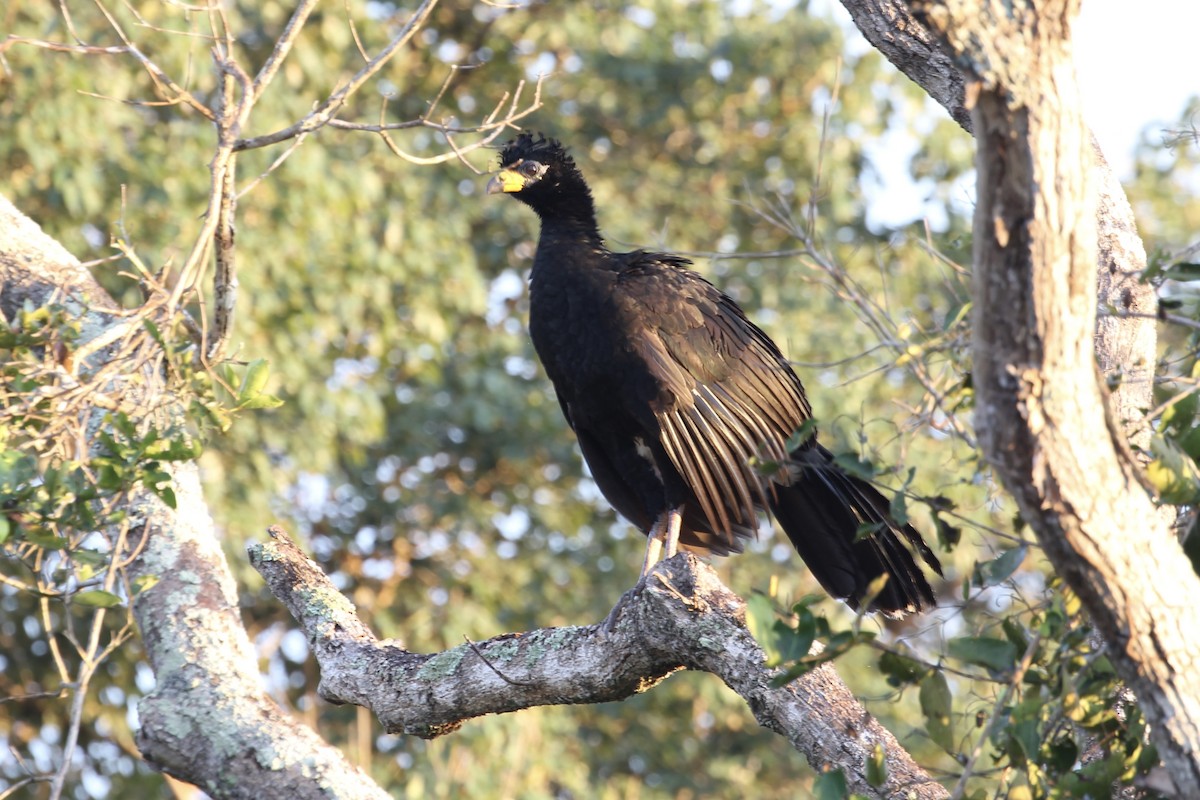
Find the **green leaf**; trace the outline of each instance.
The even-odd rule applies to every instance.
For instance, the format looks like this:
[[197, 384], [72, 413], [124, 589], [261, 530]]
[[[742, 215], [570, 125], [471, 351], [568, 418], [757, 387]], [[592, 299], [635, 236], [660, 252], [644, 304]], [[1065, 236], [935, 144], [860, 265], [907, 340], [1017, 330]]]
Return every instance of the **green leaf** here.
[[855, 533], [854, 541], [857, 542], [870, 537], [885, 527], [885, 524], [880, 522], [867, 522], [859, 525]]
[[1188, 262], [1179, 262], [1168, 267], [1165, 272], [1165, 277], [1171, 280], [1182, 282], [1200, 281], [1200, 263]]
[[1197, 517], [1193, 522], [1189, 530], [1183, 539], [1182, 543], [1184, 552], [1189, 559], [1196, 574], [1200, 577], [1200, 517]]
[[777, 645], [777, 639], [773, 629], [777, 619], [772, 602], [769, 598], [762, 594], [753, 594], [747, 602], [747, 611], [746, 620], [750, 633], [762, 648], [766, 657], [766, 666], [771, 667], [779, 665], [782, 661], [782, 656]]
[[847, 781], [841, 768], [824, 772], [817, 776], [813, 784], [813, 794], [814, 800], [845, 800], [848, 793]]
[[203, 452], [203, 447], [200, 441], [193, 437], [184, 437], [168, 440], [162, 443], [160, 447], [152, 454], [157, 458], [167, 461], [184, 461], [196, 459]]
[[273, 409], [284, 405], [284, 401], [272, 395], [266, 394], [259, 394], [238, 404], [238, 408], [251, 410], [260, 409]]
[[803, 422], [796, 430], [788, 440], [785, 446], [786, 451], [790, 453], [811, 439], [817, 433], [817, 421], [815, 417], [810, 417]]
[[858, 615], [857, 616], [861, 617], [866, 614], [871, 605], [874, 601], [884, 589], [890, 578], [889, 574], [885, 572], [871, 581], [866, 588], [861, 598]]
[[163, 503], [173, 510], [177, 510], [177, 503], [176, 496], [172, 488], [169, 484], [164, 484], [160, 485], [151, 485], [150, 489]]
[[879, 669], [887, 678], [889, 685], [897, 687], [918, 682], [928, 669], [916, 661], [901, 654], [886, 650], [881, 656], [878, 662]]
[[889, 514], [896, 523], [901, 526], [907, 525], [909, 520], [907, 508], [907, 501], [906, 496], [902, 490], [893, 495], [890, 505]]
[[159, 582], [159, 578], [157, 575], [147, 574], [139, 576], [132, 581], [133, 594], [135, 597], [145, 591], [151, 588]]
[[1025, 719], [1010, 725], [1009, 730], [1010, 735], [1017, 744], [1026, 759], [1030, 761], [1036, 762], [1041, 748], [1041, 742], [1038, 727], [1038, 721], [1034, 719]]
[[1192, 504], [1200, 500], [1200, 470], [1193, 459], [1175, 442], [1160, 435], [1155, 435], [1151, 441], [1151, 452], [1157, 457], [1146, 467], [1146, 474], [1164, 503], [1175, 505]]
[[60, 550], [65, 548], [68, 543], [66, 539], [58, 536], [51, 533], [39, 531], [29, 531], [21, 538], [25, 541], [47, 550]]
[[974, 665], [982, 666], [1000, 672], [1009, 672], [1015, 666], [1017, 655], [1016, 649], [1010, 641], [986, 637], [961, 637], [948, 642], [948, 653], [953, 657]]
[[1169, 406], [1163, 413], [1160, 419], [1160, 429], [1181, 432], [1192, 427], [1200, 404], [1200, 393], [1192, 392]]
[[11, 524], [7, 516], [0, 514], [0, 546], [9, 538], [11, 530]]
[[1005, 800], [1033, 800], [1032, 790], [1027, 783], [1020, 783], [1022, 784], [1010, 786]]
[[851, 476], [864, 480], [871, 480], [876, 476], [877, 472], [874, 466], [868, 461], [864, 460], [854, 453], [839, 453], [834, 456], [834, 463]]
[[927, 722], [927, 731], [934, 742], [948, 752], [953, 752], [952, 696], [945, 676], [941, 671], [933, 670], [921, 681], [919, 695], [920, 705]]
[[790, 630], [795, 637], [788, 644], [787, 650], [789, 654], [798, 653], [797, 658], [807, 657], [818, 634], [819, 623], [824, 623], [823, 619], [819, 620], [806, 605], [800, 607], [798, 603], [797, 609], [793, 609], [798, 615], [796, 627]]
[[29, 483], [37, 473], [37, 463], [34, 457], [16, 450], [7, 449], [0, 452], [0, 492], [6, 495], [15, 494]]
[[269, 377], [270, 366], [268, 360], [259, 358], [249, 363], [238, 391], [237, 401], [240, 406], [261, 394]]
[[100, 464], [97, 473], [97, 485], [102, 489], [109, 491], [115, 491], [120, 489], [124, 484], [124, 465], [118, 466], [110, 462]]
[[1006, 639], [1011, 642], [1018, 652], [1024, 652], [1028, 646], [1029, 642], [1024, 628], [1013, 617], [1006, 617], [1002, 623], [1002, 628], [1005, 634]]
[[75, 594], [72, 598], [73, 602], [80, 605], [102, 608], [111, 608], [120, 606], [124, 603], [119, 596], [110, 592], [102, 590], [90, 590]]
[[887, 779], [887, 772], [885, 758], [885, 752], [881, 744], [877, 742], [868, 756], [865, 766], [865, 778], [868, 784], [877, 788], [883, 786]]
[[136, 440], [138, 437], [136, 427], [134, 423], [126, 413], [122, 412], [118, 412], [113, 414], [109, 414], [107, 418], [112, 426], [124, 436], [127, 440]]
[[991, 561], [982, 563], [978, 567], [980, 587], [988, 587], [995, 586], [1006, 580], [1019, 568], [1027, 553], [1027, 548], [1024, 544], [1006, 551]]
[[1190, 457], [1194, 460], [1200, 457], [1200, 427], [1195, 427], [1186, 431], [1176, 440], [1181, 449]]
[[944, 550], [951, 550], [960, 542], [962, 535], [961, 529], [952, 525], [946, 521], [939, 515], [935, 514], [933, 519], [939, 543]]
[[145, 328], [151, 337], [162, 349], [167, 350], [168, 348], [159, 328], [156, 323], [149, 319], [145, 319], [143, 323]]
[[94, 567], [102, 566], [108, 563], [110, 557], [108, 553], [104, 553], [91, 550], [76, 550], [71, 553], [72, 559], [81, 563], [90, 565]]

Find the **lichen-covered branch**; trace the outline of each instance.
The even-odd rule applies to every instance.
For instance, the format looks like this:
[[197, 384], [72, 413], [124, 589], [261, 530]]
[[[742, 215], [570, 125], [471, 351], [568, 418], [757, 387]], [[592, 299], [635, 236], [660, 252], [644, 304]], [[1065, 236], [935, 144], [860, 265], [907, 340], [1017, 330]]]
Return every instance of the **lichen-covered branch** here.
[[[321, 668], [320, 695], [329, 701], [370, 707], [388, 731], [434, 737], [453, 730], [470, 718], [540, 705], [609, 702], [647, 691], [680, 668], [710, 671], [744, 699], [760, 724], [784, 736], [818, 769], [843, 768], [852, 790], [868, 797], [943, 798], [948, 793], [916, 765], [902, 746], [858, 702], [828, 664], [781, 688], [771, 684], [778, 671], [764, 667], [763, 653], [745, 626], [745, 604], [721, 583], [712, 569], [687, 553], [663, 563], [624, 605], [611, 631], [600, 625], [547, 629], [503, 635], [429, 655], [411, 653], [398, 642], [377, 640], [355, 614], [355, 608], [277, 526], [268, 541], [250, 546], [251, 562], [305, 630]], [[876, 789], [866, 781], [866, 758], [877, 743], [886, 753], [887, 783]]]
[[[127, 507], [131, 547], [130, 577], [154, 578], [158, 582], [135, 597], [133, 609], [146, 655], [155, 673], [156, 689], [139, 704], [139, 749], [149, 762], [179, 778], [201, 787], [213, 798], [388, 798], [372, 781], [309, 728], [283, 714], [262, 689], [254, 651], [240, 620], [236, 589], [203, 497], [197, 467], [188, 461], [172, 468], [176, 509], [171, 509], [143, 486], [131, 490]], [[113, 369], [120, 336], [111, 345], [87, 349], [88, 342], [103, 341], [124, 318], [105, 312], [114, 304], [79, 261], [0, 196], [0, 310], [9, 319], [25, 305], [38, 309], [52, 299], [70, 308], [83, 326], [79, 350], [91, 353], [71, 367], [82, 382], [93, 372], [110, 376], [97, 391], [122, 400], [129, 415], [170, 412], [173, 401], [155, 369]], [[101, 426], [105, 408], [93, 406], [89, 428]]]

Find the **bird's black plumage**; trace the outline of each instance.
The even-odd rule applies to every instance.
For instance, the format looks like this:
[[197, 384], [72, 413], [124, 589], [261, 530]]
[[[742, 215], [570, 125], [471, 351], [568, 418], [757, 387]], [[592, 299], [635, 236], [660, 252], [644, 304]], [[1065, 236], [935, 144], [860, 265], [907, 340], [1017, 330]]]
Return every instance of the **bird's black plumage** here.
[[[660, 252], [610, 252], [599, 233], [591, 193], [573, 160], [556, 140], [523, 134], [502, 149], [500, 173], [489, 184], [487, 191], [511, 193], [539, 214], [541, 231], [531, 277], [530, 330], [533, 342], [599, 488], [616, 510], [648, 534], [674, 510], [681, 511], [680, 543], [689, 549], [722, 555], [743, 550], [743, 540], [756, 534], [759, 512], [769, 508], [823, 588], [857, 606], [869, 584], [882, 573], [891, 576], [871, 607], [886, 612], [917, 610], [934, 604], [933, 592], [903, 539], [940, 575], [940, 565], [917, 531], [890, 518], [888, 501], [871, 485], [842, 471], [813, 435], [789, 453], [786, 441], [813, 414], [800, 381], [774, 343], [747, 318], [739, 306], [689, 267], [689, 260]], [[873, 525], [875, 532], [860, 536], [863, 527]]]

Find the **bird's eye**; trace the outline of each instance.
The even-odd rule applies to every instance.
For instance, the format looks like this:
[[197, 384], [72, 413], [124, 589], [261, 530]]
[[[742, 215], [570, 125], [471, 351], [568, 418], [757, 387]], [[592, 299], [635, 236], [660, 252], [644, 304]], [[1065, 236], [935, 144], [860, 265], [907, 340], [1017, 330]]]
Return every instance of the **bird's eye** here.
[[528, 178], [534, 178], [539, 177], [544, 169], [543, 165], [535, 161], [525, 161], [518, 167], [518, 171], [524, 176]]

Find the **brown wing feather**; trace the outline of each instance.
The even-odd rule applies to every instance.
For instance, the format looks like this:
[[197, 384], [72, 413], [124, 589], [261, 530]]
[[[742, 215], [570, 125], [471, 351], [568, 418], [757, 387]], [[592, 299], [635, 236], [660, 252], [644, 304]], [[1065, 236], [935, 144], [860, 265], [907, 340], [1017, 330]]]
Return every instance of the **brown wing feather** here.
[[622, 273], [623, 299], [640, 306], [638, 316], [649, 321], [645, 331], [634, 342], [635, 349], [654, 374], [661, 391], [654, 410], [665, 451], [697, 499], [713, 531], [732, 541], [736, 529], [755, 529], [758, 511], [767, 505], [765, 481], [755, 464], [763, 459], [781, 463], [787, 460], [786, 440], [811, 413], [800, 382], [772, 341], [746, 318], [740, 307], [697, 274], [681, 268], [682, 260], [658, 261], [644, 254], [645, 261]]

